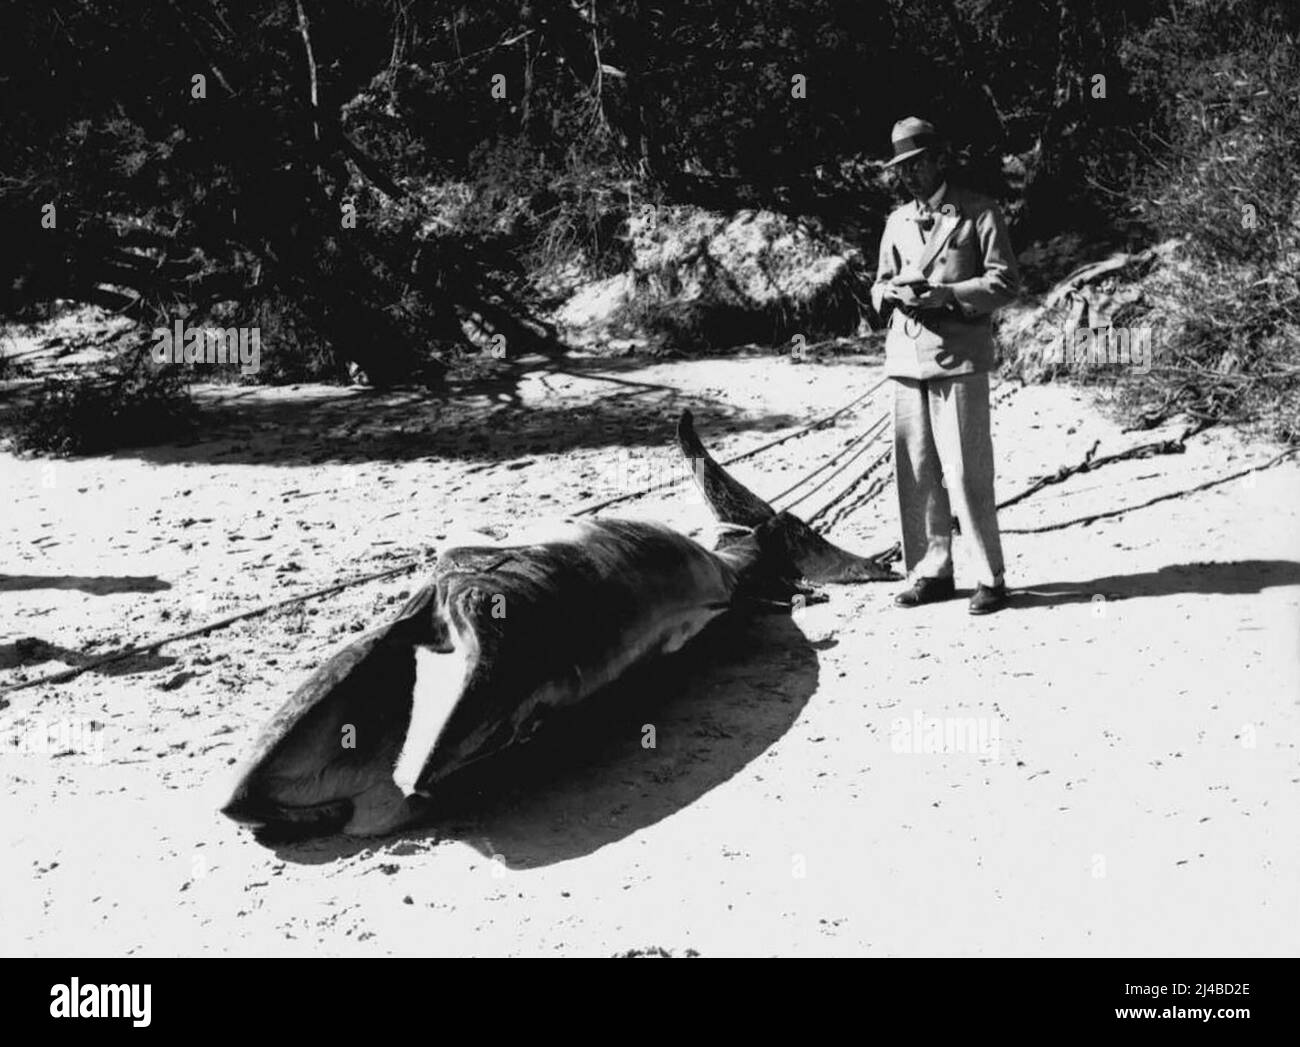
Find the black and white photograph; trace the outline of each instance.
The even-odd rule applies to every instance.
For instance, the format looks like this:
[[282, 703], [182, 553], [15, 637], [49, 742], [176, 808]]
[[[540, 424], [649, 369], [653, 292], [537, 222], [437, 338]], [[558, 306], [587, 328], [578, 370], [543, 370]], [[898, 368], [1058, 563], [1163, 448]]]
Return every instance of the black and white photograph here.
[[[0, 10], [0, 956], [116, 960], [114, 982], [149, 982], [140, 961], [254, 958], [791, 958], [1225, 961], [1129, 979], [1093, 1002], [1111, 1024], [1250, 1024], [1266, 1007], [1229, 962], [1293, 958], [1300, 950], [1300, 7], [1292, 0], [692, 0], [14, 0]], [[149, 998], [64, 965], [35, 1006], [53, 1018], [148, 1024]]]

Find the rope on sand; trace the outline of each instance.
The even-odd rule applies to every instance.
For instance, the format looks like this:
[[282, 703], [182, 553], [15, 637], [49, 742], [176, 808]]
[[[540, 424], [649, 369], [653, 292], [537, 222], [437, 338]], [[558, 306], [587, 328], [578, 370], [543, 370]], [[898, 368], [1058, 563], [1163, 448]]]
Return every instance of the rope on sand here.
[[[1163, 502], [1187, 496], [1272, 467], [1300, 451], [1300, 447], [1291, 447], [1261, 465], [1251, 467], [1226, 476], [1216, 478], [1193, 487], [1158, 496], [1141, 503], [1065, 521], [1029, 528], [1003, 528], [1001, 533], [1016, 534], [1030, 534], [1043, 533], [1078, 525], [1087, 525], [1099, 520], [1117, 516]], [[1144, 457], [1148, 455], [1114, 455], [1093, 465], [1105, 464], [1126, 458]], [[1021, 494], [1015, 500], [1028, 496], [1045, 484], [1041, 482]], [[1045, 482], [1052, 483], [1060, 481], [1053, 478]], [[1144, 445], [1139, 450], [1156, 445]], [[1076, 472], [1085, 470], [1075, 468]]]
[[[77, 666], [25, 682], [0, 687], [0, 696], [42, 684], [66, 682], [92, 669], [131, 657], [151, 652], [166, 644], [195, 637], [226, 627], [239, 621], [261, 615], [276, 609], [334, 593], [353, 586], [406, 573], [418, 566], [421, 561], [413, 561], [404, 565], [367, 575], [267, 604], [214, 621], [205, 625], [159, 638], [142, 645], [134, 645], [87, 661]], [[0, 708], [7, 704], [0, 697]]]
[[[767, 450], [803, 436], [825, 425], [875, 393], [889, 379], [883, 378], [868, 390], [835, 411], [794, 432], [762, 444], [750, 450], [722, 460], [719, 464], [724, 466], [732, 465], [756, 456]], [[650, 493], [670, 487], [682, 482], [689, 477], [689, 473], [684, 473], [678, 477], [584, 506], [573, 511], [568, 515], [575, 516], [592, 514], [610, 506], [642, 497]]]
[[[773, 502], [801, 486], [819, 473], [830, 467], [846, 455], [855, 443], [866, 441], [864, 445], [837, 469], [815, 486], [785, 507], [788, 511], [805, 501], [846, 469], [858, 458], [865, 454], [880, 435], [891, 417], [887, 412], [835, 455], [830, 458], [819, 468], [808, 474], [789, 488], [769, 500]], [[819, 516], [825, 514], [826, 506], [809, 520], [810, 524]]]
[[[844, 506], [827, 523], [823, 531], [829, 532], [834, 530], [839, 524], [883, 492], [893, 479], [892, 473], [887, 473], [883, 476], [876, 478], [865, 492]], [[892, 448], [887, 448], [863, 473], [853, 484], [819, 512], [818, 518], [852, 494], [879, 467], [892, 458]], [[899, 548], [896, 542], [895, 548]]]

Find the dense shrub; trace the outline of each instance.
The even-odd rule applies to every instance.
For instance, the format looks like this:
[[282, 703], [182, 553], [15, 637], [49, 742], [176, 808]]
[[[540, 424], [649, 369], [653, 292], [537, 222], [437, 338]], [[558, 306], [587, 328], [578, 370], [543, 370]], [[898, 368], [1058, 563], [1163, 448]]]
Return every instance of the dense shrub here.
[[16, 451], [68, 455], [97, 453], [123, 448], [168, 442], [190, 433], [196, 414], [181, 372], [172, 368], [152, 369], [139, 365], [129, 367], [100, 369], [72, 378], [46, 379], [36, 391], [33, 402], [16, 412], [9, 426]]
[[[1168, 95], [1161, 122], [1168, 128], [1168, 147], [1156, 152], [1134, 189], [1139, 215], [1155, 234], [1179, 238], [1184, 264], [1164, 268], [1145, 286], [1151, 307], [1148, 320], [1166, 330], [1167, 355], [1141, 384], [1139, 399], [1172, 396], [1174, 404], [1208, 419], [1260, 419], [1285, 440], [1300, 441], [1300, 130], [1300, 49], [1287, 27], [1258, 4], [1191, 4], [1196, 17], [1154, 25], [1145, 42], [1168, 57]], [[1232, 42], [1226, 53], [1209, 45], [1213, 38]]]

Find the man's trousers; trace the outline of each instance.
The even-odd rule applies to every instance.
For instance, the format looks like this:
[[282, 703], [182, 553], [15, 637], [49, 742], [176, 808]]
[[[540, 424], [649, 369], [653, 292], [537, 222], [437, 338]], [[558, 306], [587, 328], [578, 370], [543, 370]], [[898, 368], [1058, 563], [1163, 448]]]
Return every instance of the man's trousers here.
[[989, 377], [987, 372], [926, 380], [894, 378], [894, 464], [899, 504], [904, 561], [910, 577], [952, 577], [951, 522], [955, 511], [976, 572], [975, 581], [992, 586], [1003, 582], [1004, 564], [996, 513], [989, 401]]

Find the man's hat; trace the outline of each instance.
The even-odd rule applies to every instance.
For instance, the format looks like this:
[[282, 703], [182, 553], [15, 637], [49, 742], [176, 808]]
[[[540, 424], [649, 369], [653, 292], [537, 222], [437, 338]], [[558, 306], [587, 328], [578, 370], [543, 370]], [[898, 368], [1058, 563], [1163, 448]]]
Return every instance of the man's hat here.
[[897, 122], [892, 129], [891, 138], [894, 154], [893, 158], [883, 166], [890, 167], [919, 154], [927, 149], [932, 149], [942, 144], [943, 140], [930, 122], [914, 117], [907, 117]]

